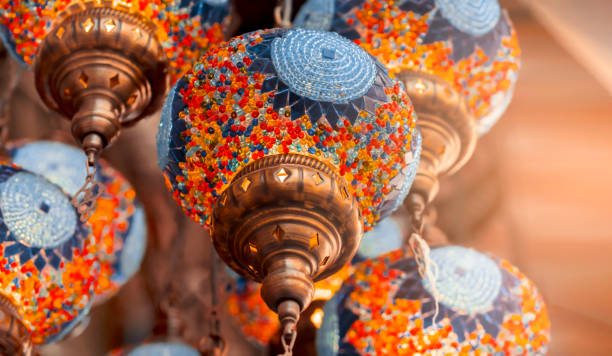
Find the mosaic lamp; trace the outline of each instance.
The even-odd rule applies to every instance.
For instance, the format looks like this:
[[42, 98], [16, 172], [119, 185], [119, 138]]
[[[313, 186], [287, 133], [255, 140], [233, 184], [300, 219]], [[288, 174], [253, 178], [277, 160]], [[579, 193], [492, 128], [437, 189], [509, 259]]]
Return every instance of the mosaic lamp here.
[[170, 77], [176, 78], [189, 67], [189, 63], [210, 46], [221, 41], [229, 13], [229, 2], [221, 0], [144, 0], [54, 0], [46, 1], [24, 0], [20, 1], [4, 1], [0, 11], [0, 23], [6, 44], [21, 61], [34, 68], [37, 89], [46, 105], [72, 121], [72, 134], [87, 153], [93, 157], [116, 138], [121, 128], [132, 124], [137, 120], [155, 112], [167, 91]]
[[76, 209], [70, 203], [70, 198], [57, 186], [40, 176], [15, 165], [0, 165], [0, 309], [2, 313], [0, 348], [6, 355], [31, 355], [32, 345], [52, 342], [89, 308], [92, 301], [96, 279], [99, 272], [95, 245], [88, 228], [80, 222]]
[[[414, 354], [449, 355], [485, 354], [490, 355], [546, 355], [549, 340], [550, 326], [544, 301], [531, 281], [515, 267], [506, 261], [488, 256], [471, 249], [457, 246], [444, 246], [431, 249], [431, 258], [439, 267], [434, 289], [430, 280], [421, 278], [414, 257], [399, 250], [363, 262], [335, 296], [325, 305], [323, 321], [317, 336], [317, 348], [320, 355], [410, 355]], [[434, 321], [435, 311], [434, 294], [438, 295], [439, 311]]]
[[237, 37], [211, 50], [196, 63], [193, 70], [177, 82], [164, 107], [158, 135], [159, 163], [164, 172], [169, 189], [186, 214], [210, 230], [217, 251], [223, 260], [239, 274], [263, 284], [261, 294], [267, 305], [279, 314], [285, 325], [294, 325], [300, 311], [305, 309], [313, 298], [313, 282], [329, 277], [350, 261], [357, 249], [364, 229], [369, 229], [401, 203], [411, 184], [409, 178], [410, 164], [415, 158], [412, 151], [415, 117], [409, 100], [400, 83], [388, 77], [386, 69], [365, 51], [337, 34], [322, 31], [273, 29], [254, 32]]
[[[100, 267], [100, 273], [96, 283], [94, 303], [99, 304], [115, 294], [139, 268], [146, 246], [146, 221], [143, 209], [136, 197], [135, 191], [125, 177], [104, 160], [99, 160], [96, 179], [103, 184], [102, 193], [96, 202], [96, 208], [86, 224], [95, 240], [95, 252], [98, 256]], [[9, 149], [13, 163], [42, 176], [60, 187], [70, 196], [74, 195], [83, 184], [86, 178], [85, 162], [86, 158], [82, 151], [73, 146], [58, 142], [48, 141], [37, 141], [14, 144]]]
[[190, 346], [181, 342], [173, 341], [175, 342], [156, 342], [143, 344], [131, 349], [121, 349], [110, 352], [107, 356], [200, 356], [201, 354], [197, 350]]
[[518, 73], [520, 52], [515, 31], [507, 15], [496, 0], [400, 0], [396, 1], [376, 0], [310, 0], [302, 7], [295, 20], [295, 26], [334, 31], [358, 44], [380, 60], [394, 76], [405, 84], [418, 116], [423, 138], [423, 152], [419, 176], [415, 179], [415, 190], [419, 191], [430, 201], [438, 191], [438, 175], [454, 173], [470, 158], [479, 134], [485, 133], [497, 120], [509, 104]]

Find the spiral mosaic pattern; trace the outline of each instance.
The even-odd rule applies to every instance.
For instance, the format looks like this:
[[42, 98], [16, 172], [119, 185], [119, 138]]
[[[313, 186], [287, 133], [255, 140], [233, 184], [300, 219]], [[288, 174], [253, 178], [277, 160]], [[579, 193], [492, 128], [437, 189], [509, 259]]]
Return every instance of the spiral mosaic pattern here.
[[453, 26], [462, 31], [475, 36], [481, 36], [492, 30], [498, 22], [501, 13], [501, 9], [497, 0], [434, 0], [442, 14]]
[[[419, 275], [417, 265], [412, 255], [405, 255], [401, 249], [361, 263], [325, 307], [323, 321], [317, 336], [317, 349], [319, 354], [328, 356], [347, 355], [444, 355], [546, 355], [550, 336], [550, 324], [544, 302], [532, 282], [507, 261], [493, 259], [463, 247], [447, 246], [432, 249], [432, 258], [442, 265], [439, 287], [446, 299], [440, 303], [440, 312], [434, 325], [435, 302], [428, 288]], [[457, 293], [456, 282], [445, 282], [449, 275], [455, 275], [470, 284], [474, 291]], [[501, 285], [497, 287], [486, 281], [495, 280], [495, 274], [501, 275]], [[491, 290], [498, 292], [490, 301]], [[481, 293], [487, 298], [473, 297]], [[454, 297], [460, 298], [459, 302], [452, 301]]]
[[12, 231], [18, 241], [24, 244], [39, 248], [54, 248], [65, 242], [74, 235], [77, 224], [77, 215], [68, 198], [57, 186], [30, 173], [21, 172], [13, 175], [0, 185], [0, 207], [4, 221], [10, 231]]
[[46, 141], [37, 141], [19, 145], [13, 150], [12, 155], [13, 163], [25, 169], [43, 176], [50, 181], [59, 186], [72, 197], [82, 187], [85, 182], [87, 174], [86, 169], [86, 157], [82, 150], [72, 146], [58, 142]]
[[[435, 249], [431, 253], [431, 259], [437, 264], [439, 273], [435, 283], [440, 295], [439, 301], [452, 309], [464, 311], [469, 314], [478, 313], [489, 310], [500, 292], [502, 285], [502, 275], [500, 270], [492, 259], [474, 250], [453, 246]], [[429, 293], [433, 294], [432, 285], [430, 279], [424, 279], [423, 284]]]
[[496, 122], [505, 111], [510, 101], [518, 75], [520, 60], [520, 51], [516, 33], [508, 16], [501, 8], [497, 0], [309, 0], [303, 6], [296, 17], [295, 26], [333, 31], [353, 41], [382, 62], [393, 76], [406, 71], [418, 71], [438, 76], [452, 84], [455, 90], [466, 98], [467, 103], [478, 120], [478, 132], [482, 135]]
[[[101, 272], [97, 282], [95, 303], [99, 304], [116, 293], [123, 284], [130, 278], [141, 263], [146, 241], [146, 223], [138, 202], [132, 187], [123, 175], [103, 160], [98, 161], [96, 180], [104, 185], [102, 194], [96, 203], [96, 209], [86, 224], [91, 230], [97, 242]], [[70, 195], [74, 195], [85, 183], [86, 175], [86, 156], [80, 149], [60, 142], [43, 141], [15, 143], [10, 145], [10, 151], [14, 163], [43, 176], [60, 187]], [[130, 274], [123, 273], [123, 254], [132, 256], [126, 267]], [[132, 247], [136, 251], [129, 251]]]
[[[242, 35], [210, 51], [195, 64], [193, 70], [176, 83], [172, 98], [166, 102], [158, 136], [159, 165], [163, 167], [166, 184], [179, 204], [187, 214], [206, 228], [211, 224], [209, 218], [218, 198], [238, 171], [251, 162], [270, 155], [293, 153], [313, 156], [334, 168], [349, 184], [349, 189], [360, 205], [366, 231], [398, 207], [412, 183], [414, 163], [418, 160], [418, 137], [415, 133], [416, 117], [402, 84], [390, 78], [382, 65], [363, 50], [334, 34], [317, 31], [272, 29]], [[368, 59], [368, 68], [374, 69], [374, 81], [362, 96], [353, 98], [356, 93], [343, 92], [356, 78], [345, 78], [332, 67], [326, 67], [326, 57], [346, 56], [354, 51], [351, 57]], [[344, 97], [344, 101], [313, 100], [313, 92], [330, 100]], [[315, 74], [322, 79], [315, 86], [309, 81]], [[298, 81], [287, 73], [304, 75]], [[308, 52], [310, 62], [300, 60]], [[324, 81], [330, 91], [322, 91]]]
[[31, 334], [34, 343], [39, 344], [52, 341], [74, 325], [74, 321], [87, 311], [92, 302], [95, 284], [100, 272], [96, 245], [89, 227], [82, 224], [77, 217], [76, 209], [70, 205], [68, 196], [64, 194], [60, 188], [40, 176], [13, 165], [0, 165], [0, 293], [12, 301]]
[[299, 95], [313, 100], [340, 103], [349, 101], [365, 95], [373, 84], [376, 78], [376, 72], [375, 63], [367, 53], [351, 42], [336, 34], [318, 31], [298, 29], [290, 32], [283, 36], [275, 38], [271, 45], [272, 61], [281, 80], [294, 92]]

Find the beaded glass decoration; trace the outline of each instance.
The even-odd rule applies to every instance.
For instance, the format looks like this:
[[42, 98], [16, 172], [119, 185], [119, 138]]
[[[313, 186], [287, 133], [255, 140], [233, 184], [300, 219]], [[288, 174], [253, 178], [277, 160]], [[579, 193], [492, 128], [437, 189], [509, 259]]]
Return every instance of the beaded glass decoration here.
[[437, 75], [453, 84], [456, 90], [465, 96], [478, 121], [478, 130], [481, 135], [490, 129], [504, 112], [511, 99], [519, 68], [520, 51], [515, 30], [507, 15], [501, 8], [497, 0], [400, 0], [396, 1], [378, 0], [308, 0], [296, 17], [295, 26], [300, 27], [334, 31], [358, 44], [385, 64], [392, 75], [407, 71], [421, 71]]
[[[96, 179], [104, 185], [104, 191], [96, 203], [95, 211], [86, 224], [91, 230], [96, 242], [101, 272], [96, 284], [95, 304], [99, 304], [116, 293], [119, 289], [138, 269], [143, 257], [146, 244], [146, 223], [144, 213], [136, 197], [135, 192], [125, 177], [104, 160], [99, 160]], [[85, 166], [86, 156], [80, 149], [63, 143], [47, 141], [15, 144], [10, 150], [14, 163], [30, 171], [41, 175], [59, 186], [72, 197], [85, 182], [86, 174]]]
[[[193, 60], [206, 51], [209, 47], [222, 41], [229, 21], [230, 9], [230, 0], [124, 0], [111, 3], [125, 10], [136, 13], [153, 22], [157, 29], [156, 34], [162, 45], [171, 67], [171, 73], [176, 79], [189, 69]], [[6, 47], [10, 49], [14, 56], [27, 65], [33, 65], [37, 49], [43, 39], [51, 31], [55, 17], [72, 3], [80, 0], [60, 0], [38, 1], [33, 0], [13, 1], [3, 0], [0, 9], [0, 31]]]
[[126, 351], [121, 349], [112, 351], [107, 356], [200, 356], [200, 353], [192, 347], [186, 344], [178, 342], [156, 342], [154, 343], [149, 343], [138, 346], [130, 351]]
[[437, 289], [440, 294], [438, 316], [434, 323], [435, 304], [431, 292], [430, 281], [421, 279], [414, 258], [398, 250], [364, 262], [359, 266], [337, 294], [325, 305], [323, 323], [317, 334], [317, 348], [320, 355], [359, 355], [438, 354], [537, 355], [546, 355], [550, 335], [550, 325], [544, 301], [531, 281], [516, 268], [506, 261], [492, 258], [470, 249], [456, 246], [447, 246], [432, 249], [431, 258], [439, 265], [439, 274], [436, 280]]
[[412, 140], [416, 118], [411, 104], [400, 83], [388, 77], [386, 69], [359, 47], [334, 33], [308, 30], [286, 30], [274, 29], [254, 32], [237, 37], [211, 50], [195, 64], [194, 69], [178, 81], [163, 110], [158, 141], [159, 162], [165, 174], [167, 184], [174, 197], [189, 216], [206, 227], [217, 199], [239, 170], [251, 162], [268, 155], [292, 153], [314, 156], [334, 167], [339, 175], [343, 176], [360, 205], [367, 230], [402, 201], [410, 186], [411, 162], [417, 160]]
[[88, 309], [92, 301], [96, 279], [99, 273], [99, 267], [94, 242], [88, 227], [81, 224], [76, 211], [70, 202], [70, 198], [57, 186], [40, 176], [13, 165], [0, 165], [0, 293], [12, 301], [30, 332], [34, 343], [39, 344], [53, 341], [53, 337], [71, 326], [73, 321]]

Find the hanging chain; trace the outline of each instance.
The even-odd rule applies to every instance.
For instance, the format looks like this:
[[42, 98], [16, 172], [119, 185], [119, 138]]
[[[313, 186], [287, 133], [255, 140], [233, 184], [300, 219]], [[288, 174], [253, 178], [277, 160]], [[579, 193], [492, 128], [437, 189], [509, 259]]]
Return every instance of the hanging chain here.
[[277, 355], [279, 356], [292, 356], [293, 354], [293, 349], [297, 336], [297, 332], [294, 327], [289, 330], [284, 330], [283, 334], [281, 337], [281, 342], [284, 349], [284, 353], [282, 354]]
[[292, 10], [292, 0], [278, 0], [278, 3], [274, 10], [274, 15], [276, 26], [286, 29], [292, 28], [291, 16]]
[[[227, 355], [228, 346], [225, 340], [221, 334], [221, 323], [219, 315], [218, 264], [218, 258], [214, 249], [211, 245], [210, 270], [210, 274], [209, 278], [211, 295], [211, 305], [209, 333], [205, 339], [201, 343], [210, 356], [223, 356]], [[212, 347], [208, 345], [212, 343]]]
[[426, 206], [424, 198], [419, 194], [414, 193], [409, 195], [409, 207], [411, 215], [412, 231], [408, 244], [413, 253], [415, 259], [417, 263], [418, 272], [422, 279], [429, 281], [431, 293], [434, 299], [435, 305], [435, 311], [432, 322], [435, 326], [437, 317], [439, 313], [439, 301], [440, 295], [436, 285], [438, 274], [438, 265], [431, 259], [430, 254], [431, 250], [427, 242], [423, 239], [424, 221], [424, 214]]
[[103, 185], [95, 180], [97, 170], [96, 166], [96, 158], [95, 154], [91, 153], [87, 155], [86, 170], [87, 173], [85, 183], [77, 192], [71, 200], [72, 205], [76, 208], [80, 216], [81, 222], [86, 222], [94, 212], [96, 208], [96, 202], [103, 192]]

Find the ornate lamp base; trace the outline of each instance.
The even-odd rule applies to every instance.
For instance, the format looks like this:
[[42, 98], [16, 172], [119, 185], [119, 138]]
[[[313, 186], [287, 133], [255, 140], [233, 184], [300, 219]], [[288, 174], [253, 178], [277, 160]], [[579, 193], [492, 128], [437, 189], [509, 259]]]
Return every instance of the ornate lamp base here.
[[221, 258], [237, 272], [246, 277], [262, 283], [262, 298], [272, 310], [276, 311], [285, 328], [294, 326], [301, 312], [310, 304], [314, 291], [313, 282], [323, 279], [336, 272], [349, 261], [357, 251], [363, 231], [359, 207], [343, 178], [335, 174], [334, 170], [316, 158], [295, 154], [285, 154], [265, 157], [243, 168], [235, 177], [219, 199], [213, 215], [211, 236]]
[[0, 355], [10, 355], [29, 356], [33, 355], [33, 346], [27, 329], [17, 311], [15, 307], [9, 299], [1, 295], [0, 296]]
[[37, 54], [35, 72], [38, 92], [47, 106], [72, 119], [72, 133], [86, 151], [99, 151], [109, 144], [118, 134], [121, 127], [131, 124], [140, 118], [155, 111], [168, 87], [167, 64], [163, 50], [154, 33], [154, 28], [147, 20], [124, 9], [111, 7], [110, 3], [75, 2], [56, 18], [53, 31], [44, 39]]
[[418, 118], [418, 124], [423, 138], [421, 157], [416, 177], [411, 190], [420, 194], [429, 202], [433, 200], [439, 189], [438, 178], [442, 175], [454, 173], [468, 161], [474, 151], [477, 141], [476, 120], [472, 115], [468, 106], [463, 96], [456, 92], [448, 82], [436, 76], [421, 72], [405, 71], [398, 75], [399, 79], [405, 84], [407, 92], [415, 108]]

